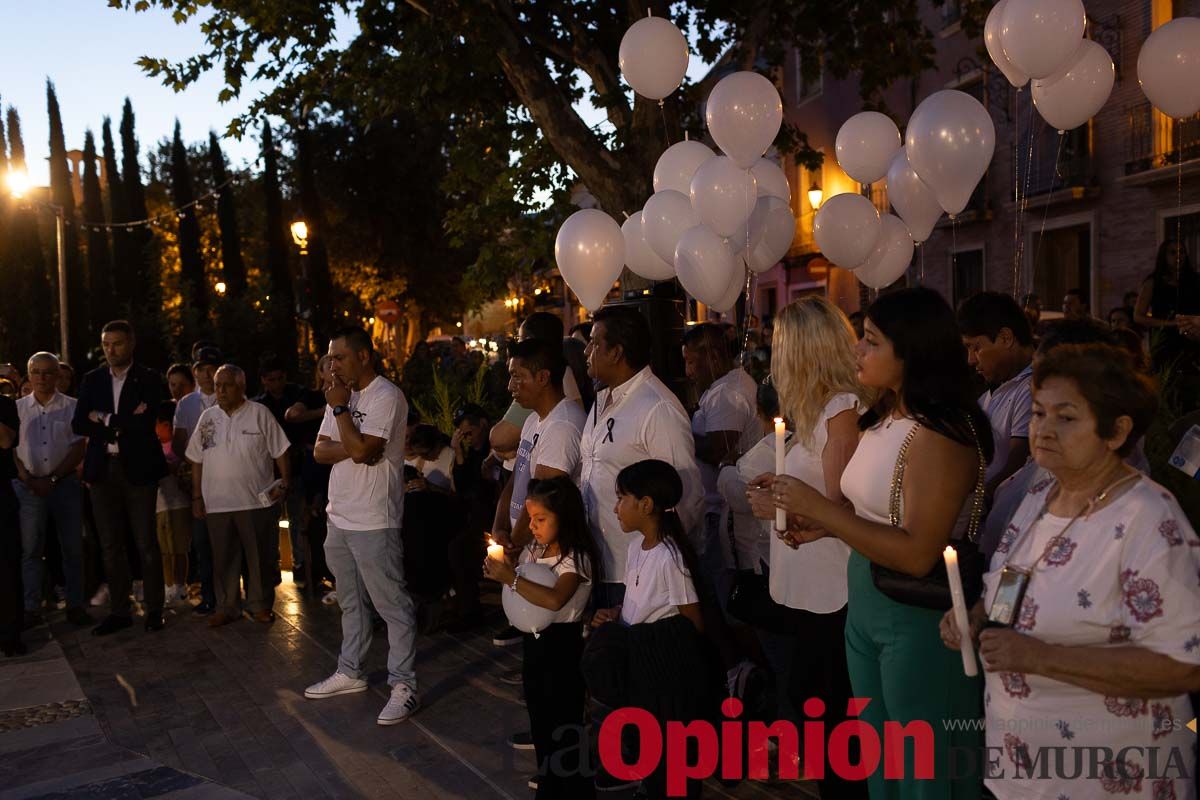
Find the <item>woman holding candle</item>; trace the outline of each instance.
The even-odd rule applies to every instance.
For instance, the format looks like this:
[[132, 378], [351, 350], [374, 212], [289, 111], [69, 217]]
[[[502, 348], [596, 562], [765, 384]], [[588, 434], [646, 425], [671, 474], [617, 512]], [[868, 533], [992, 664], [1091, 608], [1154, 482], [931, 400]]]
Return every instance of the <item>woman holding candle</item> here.
[[[840, 489], [853, 508], [825, 495], [829, 485], [787, 476], [774, 481], [774, 504], [804, 519], [788, 529], [803, 553], [811, 544], [830, 536], [849, 547], [846, 653], [854, 696], [871, 700], [859, 716], [882, 734], [884, 722], [926, 720], [932, 728], [935, 778], [917, 780], [911, 751], [905, 755], [903, 779], [885, 782], [882, 767], [869, 777], [870, 797], [902, 800], [932, 798], [979, 798], [981, 789], [979, 776], [951, 772], [951, 748], [978, 748], [982, 736], [968, 726], [953, 723], [979, 718], [980, 680], [965, 675], [960, 657], [941, 646], [938, 634], [939, 612], [899, 602], [875, 588], [871, 563], [915, 577], [926, 576], [937, 564], [977, 484], [981, 456], [989, 460], [993, 451], [989, 425], [974, 397], [967, 358], [952, 309], [936, 291], [920, 288], [896, 291], [880, 298], [867, 310], [863, 338], [856, 347], [858, 381], [880, 397], [858, 421], [861, 439], [840, 480]], [[898, 524], [892, 525], [889, 506], [896, 462], [901, 456], [907, 461], [900, 490]]]
[[[1115, 795], [1150, 798], [1194, 798], [1194, 734], [1183, 727], [1197, 715], [1186, 693], [1200, 690], [1200, 542], [1170, 492], [1123, 462], [1152, 419], [1158, 404], [1151, 381], [1134, 370], [1123, 352], [1105, 345], [1061, 345], [1039, 361], [1033, 373], [1033, 413], [1030, 439], [1034, 458], [1051, 476], [1032, 485], [1000, 541], [985, 580], [985, 595], [971, 612], [987, 682], [986, 709], [988, 748], [1001, 759], [989, 772], [987, 785], [997, 798], [1085, 798]], [[1065, 769], [1052, 770], [1051, 779], [1030, 779], [1031, 761], [1065, 746]], [[1088, 766], [1089, 750], [1102, 746], [1114, 754], [1098, 771]], [[944, 618], [941, 632], [948, 648], [959, 649], [958, 628]], [[988, 618], [995, 624], [978, 634]]]
[[[781, 412], [792, 422], [796, 441], [786, 454], [776, 445], [777, 472], [817, 487], [831, 503], [843, 504], [841, 477], [857, 446], [859, 413], [870, 405], [869, 394], [856, 379], [854, 331], [844, 313], [823, 297], [805, 297], [784, 307], [775, 319], [771, 380], [778, 394]], [[767, 475], [754, 479], [749, 496], [758, 517], [771, 520], [774, 529], [770, 547], [769, 584], [772, 600], [790, 610], [794, 639], [788, 672], [779, 676], [781, 689], [797, 712], [809, 697], [818, 696], [826, 703], [825, 728], [828, 735], [845, 716], [846, 703], [851, 695], [844, 640], [848, 590], [846, 574], [850, 548], [837, 538], [824, 538], [800, 547], [798, 539], [779, 522], [786, 511], [774, 502], [771, 490], [775, 476]], [[823, 797], [852, 798], [866, 795], [865, 783], [842, 781], [827, 766], [819, 787]], [[776, 422], [777, 436], [782, 436], [782, 423]]]
[[558, 577], [553, 588], [520, 578], [505, 559], [503, 546], [490, 545], [484, 565], [485, 576], [513, 588], [519, 595], [535, 605], [557, 612], [553, 624], [536, 636], [525, 634], [522, 678], [539, 773], [531, 782], [538, 798], [592, 797], [593, 785], [590, 777], [580, 774], [580, 742], [555, 734], [560, 728], [581, 731], [584, 720], [585, 686], [579, 665], [583, 650], [583, 617], [595, 580], [599, 561], [595, 543], [588, 528], [581, 493], [568, 477], [558, 477], [531, 482], [525, 502], [533, 540], [521, 552], [520, 563], [536, 562], [550, 566]]

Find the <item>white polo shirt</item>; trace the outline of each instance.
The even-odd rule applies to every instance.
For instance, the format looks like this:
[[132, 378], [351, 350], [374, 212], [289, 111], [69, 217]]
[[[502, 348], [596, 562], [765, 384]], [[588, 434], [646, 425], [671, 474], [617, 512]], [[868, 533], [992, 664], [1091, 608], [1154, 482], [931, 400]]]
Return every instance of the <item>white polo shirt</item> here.
[[702, 512], [702, 489], [690, 423], [681, 402], [652, 372], [648, 365], [622, 385], [599, 392], [581, 437], [581, 487], [590, 525], [600, 550], [604, 582], [618, 582], [623, 579], [629, 543], [638, 534], [623, 532], [615, 512], [617, 499], [615, 484], [617, 474], [625, 467], [646, 459], [659, 459], [675, 467], [683, 481], [684, 495], [676, 509], [687, 532], [697, 530]]
[[274, 481], [273, 461], [288, 451], [289, 441], [269, 409], [257, 402], [246, 400], [229, 415], [219, 406], [212, 406], [201, 414], [186, 451], [187, 458], [194, 463], [203, 465], [201, 489], [206, 512], [225, 513], [269, 507], [258, 495]]
[[979, 399], [979, 404], [989, 419], [992, 428], [995, 454], [986, 471], [986, 479], [990, 481], [1002, 470], [1008, 458], [1011, 438], [1028, 438], [1032, 410], [1031, 387], [1032, 364], [1018, 374], [995, 389], [985, 392]]
[[[377, 375], [365, 388], [351, 393], [349, 403], [351, 419], [359, 433], [386, 439], [382, 458], [374, 465], [358, 464], [347, 458], [334, 465], [330, 477], [327, 513], [330, 522], [339, 529], [350, 531], [364, 531], [400, 528], [403, 514], [404, 486], [403, 477], [405, 435], [409, 405], [402, 391], [387, 379]], [[319, 434], [340, 443], [338, 420], [333, 417], [332, 408], [327, 406]]]
[[[757, 387], [753, 379], [744, 369], [738, 367], [731, 370], [712, 384], [702, 395], [691, 423], [693, 433], [699, 437], [715, 431], [735, 431], [739, 436], [730, 454], [735, 460], [755, 445], [762, 435], [757, 418]], [[707, 513], [721, 513], [725, 506], [717, 486], [718, 466], [698, 461], [705, 492], [705, 509]]]
[[66, 457], [74, 445], [84, 438], [74, 433], [71, 425], [77, 403], [76, 399], [56, 392], [47, 404], [42, 405], [30, 394], [17, 400], [16, 405], [20, 421], [19, 440], [16, 455], [34, 477], [48, 477]]
[[586, 417], [584, 412], [577, 402], [565, 397], [543, 419], [535, 412], [530, 414], [523, 425], [516, 463], [514, 467], [513, 490], [510, 502], [510, 524], [515, 527], [525, 502], [529, 483], [540, 464], [564, 472], [575, 482], [579, 483], [580, 467], [580, 441]]
[[174, 418], [173, 427], [177, 429], [184, 429], [190, 439], [198, 424], [202, 413], [216, 404], [216, 394], [205, 394], [199, 388], [180, 399], [177, 404]]

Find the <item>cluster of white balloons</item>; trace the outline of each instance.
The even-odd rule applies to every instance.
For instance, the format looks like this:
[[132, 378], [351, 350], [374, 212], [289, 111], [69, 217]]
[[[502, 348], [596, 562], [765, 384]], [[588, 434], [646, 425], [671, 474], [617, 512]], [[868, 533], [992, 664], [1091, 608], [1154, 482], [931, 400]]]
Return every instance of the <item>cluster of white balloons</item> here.
[[1115, 67], [1106, 49], [1097, 42], [1083, 38], [1087, 16], [1081, 0], [1000, 0], [990, 11], [985, 24], [985, 46], [991, 58], [1013, 86], [1020, 88], [1032, 80], [1031, 91], [1034, 105], [1045, 120], [1061, 132], [1083, 125], [1102, 108], [1111, 93], [1115, 79]]
[[[771, 268], [787, 253], [795, 235], [795, 220], [790, 207], [790, 188], [781, 167], [764, 156], [782, 125], [782, 101], [773, 83], [758, 73], [743, 70], [724, 77], [711, 91], [706, 106], [706, 125], [720, 153], [700, 142], [684, 140], [665, 149], [653, 171], [654, 194], [620, 226], [608, 215], [596, 210], [580, 210], [567, 219], [556, 237], [555, 256], [561, 274], [588, 310], [598, 308], [625, 264], [636, 275], [655, 281], [677, 277], [687, 293], [721, 312], [733, 308], [747, 279], [747, 269], [760, 273]], [[633, 24], [622, 39], [619, 60], [623, 76], [637, 94], [659, 101], [680, 86], [688, 62], [686, 40], [676, 27], [663, 18], [648, 17]]]
[[871, 111], [857, 113], [842, 126], [835, 141], [838, 164], [854, 180], [866, 186], [886, 179], [889, 200], [896, 213], [880, 215], [868, 198], [856, 193], [837, 194], [827, 200], [814, 217], [814, 239], [826, 258], [836, 265], [854, 272], [859, 281], [875, 289], [895, 282], [910, 265], [915, 246], [929, 238], [942, 213], [960, 214], [989, 166], [995, 148], [995, 129], [988, 111], [973, 97], [957, 90], [944, 90], [927, 97], [913, 112], [903, 142], [896, 124], [884, 114]]

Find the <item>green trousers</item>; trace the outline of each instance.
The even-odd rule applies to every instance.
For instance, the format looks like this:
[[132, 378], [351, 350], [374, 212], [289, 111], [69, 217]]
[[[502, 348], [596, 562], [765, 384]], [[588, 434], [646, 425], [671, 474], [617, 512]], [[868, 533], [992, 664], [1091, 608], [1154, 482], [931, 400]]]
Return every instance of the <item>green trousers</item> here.
[[854, 697], [871, 700], [860, 716], [879, 732], [881, 743], [885, 740], [884, 721], [903, 723], [924, 719], [932, 728], [934, 748], [934, 779], [916, 780], [912, 739], [905, 742], [904, 779], [885, 780], [883, 762], [869, 780], [871, 800], [974, 800], [981, 797], [983, 771], [982, 678], [965, 676], [960, 654], [944, 647], [938, 631], [942, 613], [895, 602], [875, 589], [868, 559], [852, 552], [848, 565], [849, 605], [846, 632], [847, 661]]

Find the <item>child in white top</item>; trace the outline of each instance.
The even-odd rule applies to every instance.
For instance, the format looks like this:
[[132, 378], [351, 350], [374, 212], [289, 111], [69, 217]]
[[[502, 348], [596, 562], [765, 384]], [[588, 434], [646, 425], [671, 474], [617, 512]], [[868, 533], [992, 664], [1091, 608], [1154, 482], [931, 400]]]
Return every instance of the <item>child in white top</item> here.
[[616, 476], [617, 502], [615, 510], [623, 532], [640, 534], [629, 545], [624, 574], [625, 596], [621, 606], [597, 610], [591, 625], [596, 627], [607, 622], [619, 620], [626, 625], [650, 623], [680, 614], [689, 619], [699, 632], [703, 630], [700, 606], [692, 576], [695, 570], [695, 557], [685, 537], [683, 526], [674, 508], [683, 496], [682, 481], [674, 468], [664, 461], [649, 459], [627, 466]]
[[531, 481], [525, 503], [533, 541], [522, 550], [519, 563], [536, 562], [550, 566], [558, 578], [551, 588], [520, 577], [506, 560], [484, 559], [484, 576], [509, 586], [530, 603], [556, 612], [553, 623], [537, 636], [524, 635], [523, 684], [539, 771], [537, 798], [580, 797], [590, 794], [590, 779], [580, 774], [579, 748], [570, 735], [555, 738], [555, 732], [568, 725], [570, 730], [581, 731], [584, 719], [585, 684], [579, 666], [584, 646], [582, 617], [595, 582], [599, 560], [579, 488], [567, 476]]

